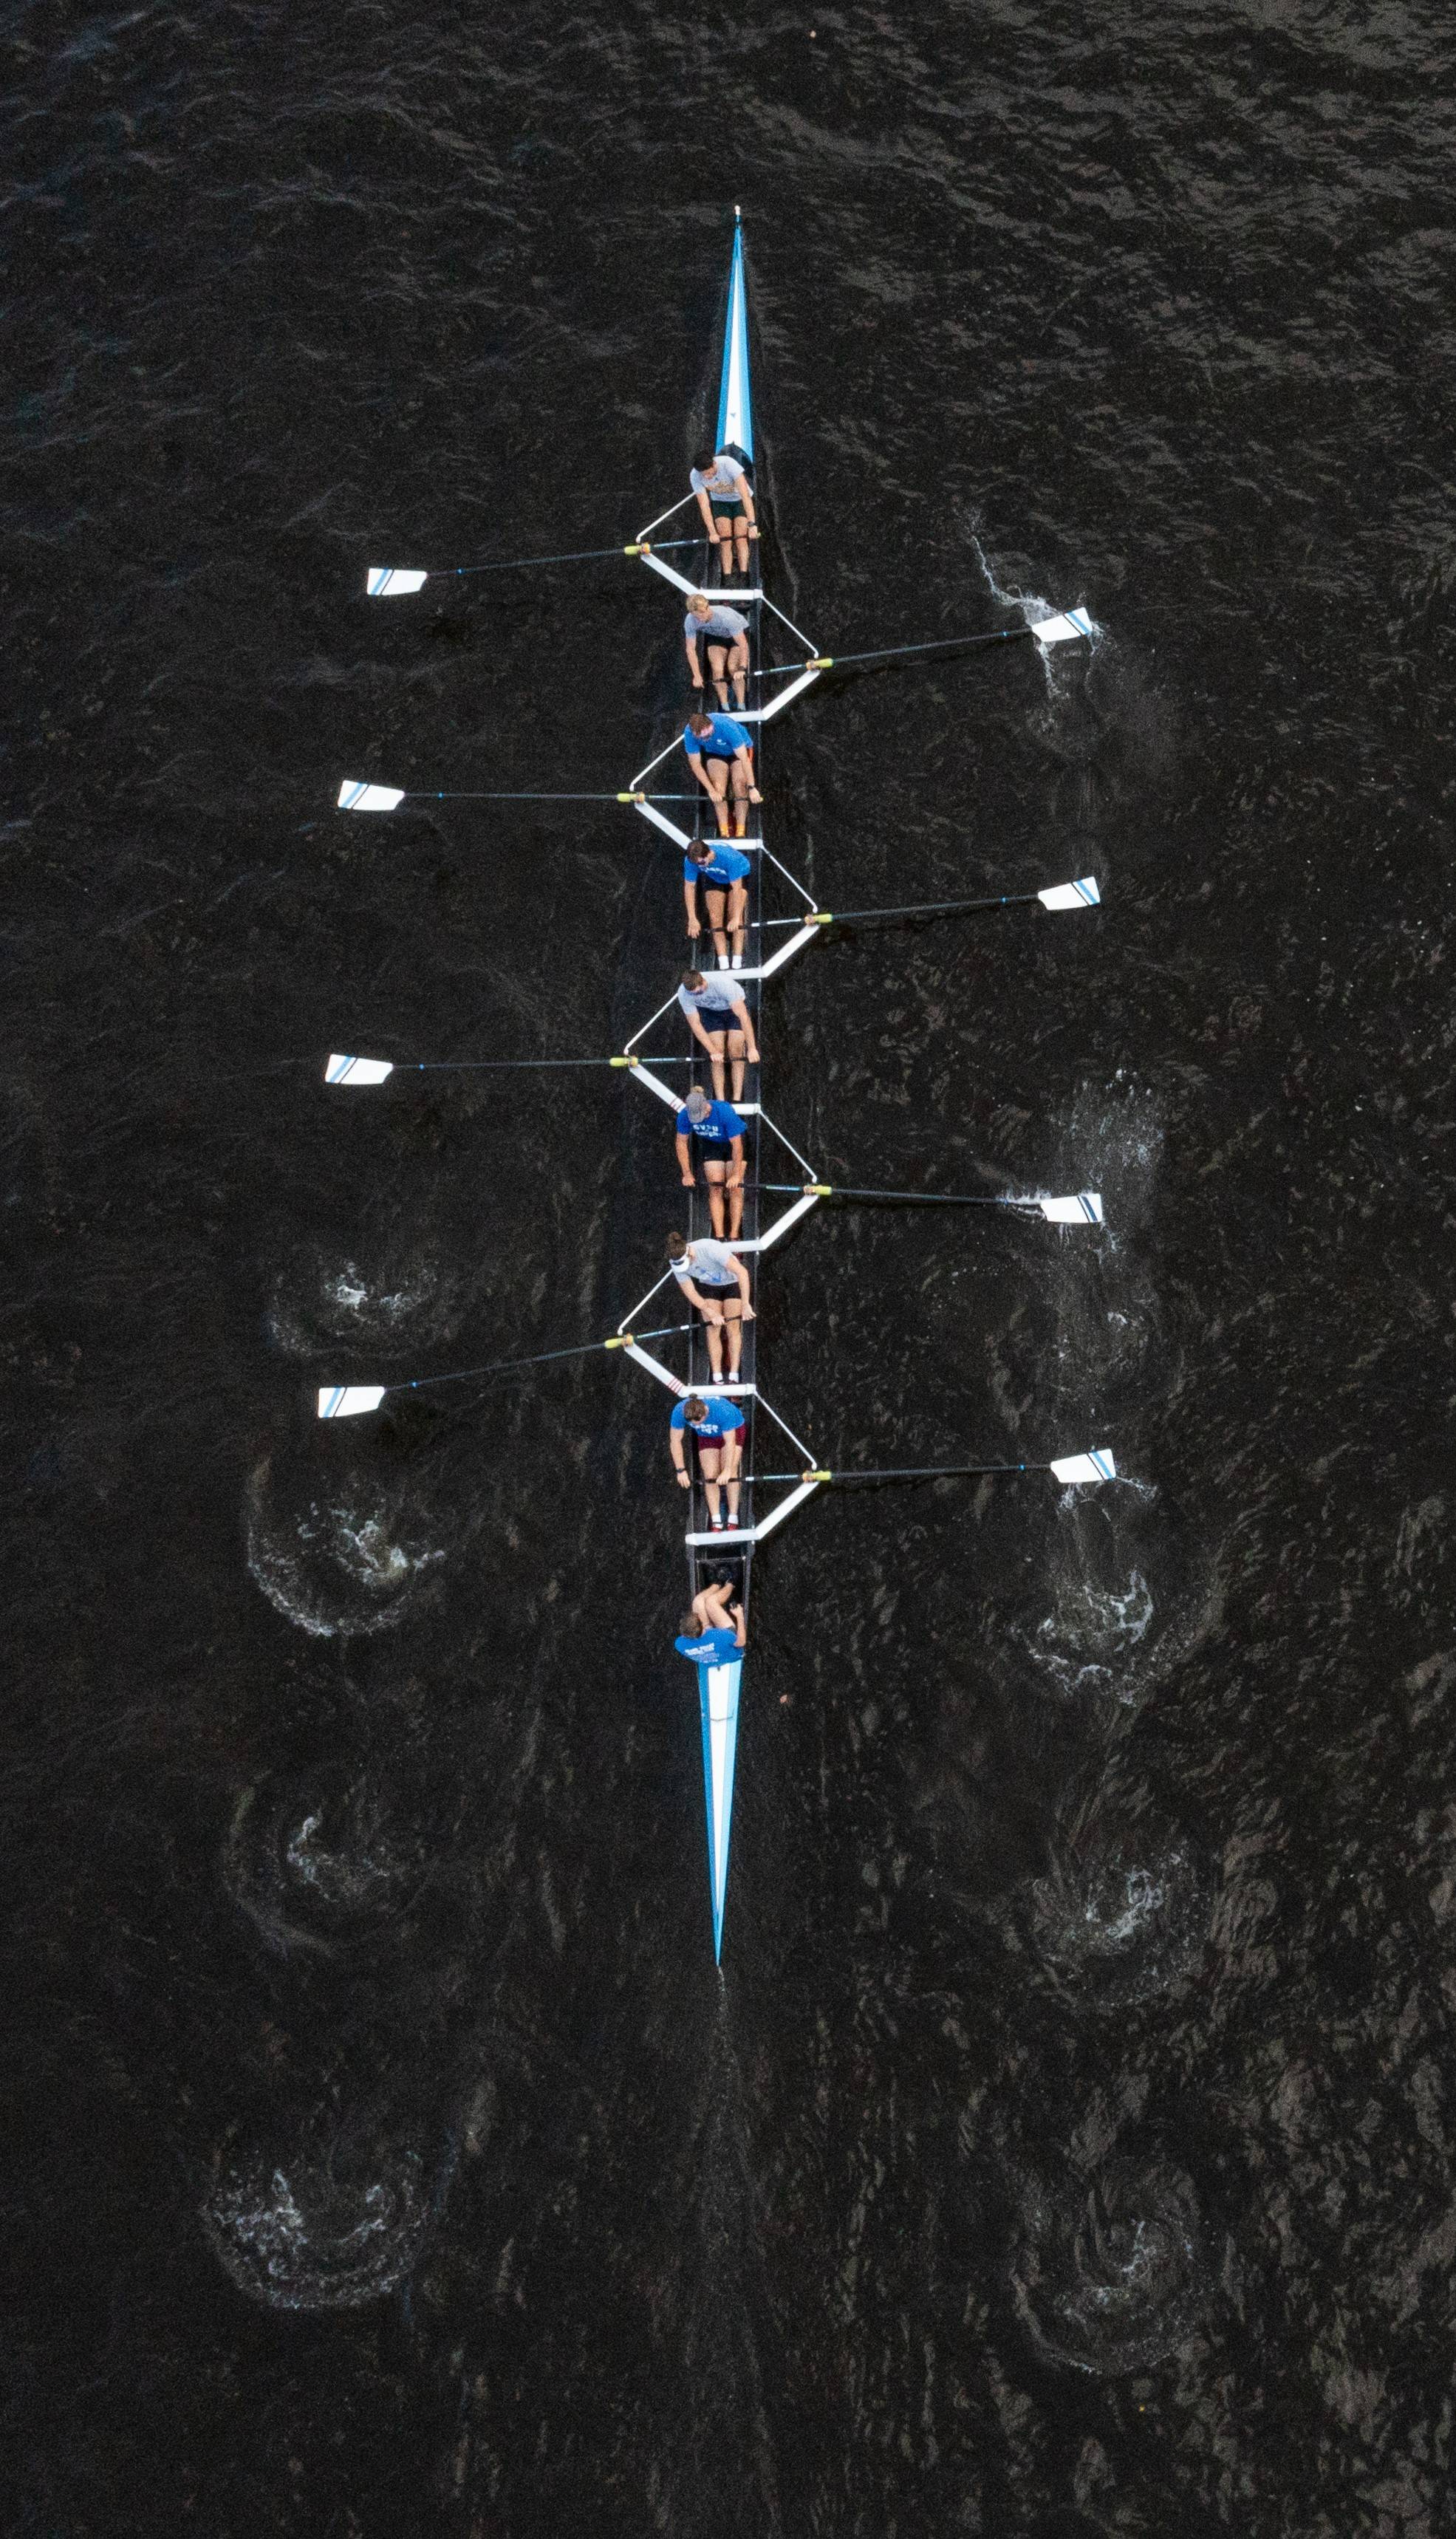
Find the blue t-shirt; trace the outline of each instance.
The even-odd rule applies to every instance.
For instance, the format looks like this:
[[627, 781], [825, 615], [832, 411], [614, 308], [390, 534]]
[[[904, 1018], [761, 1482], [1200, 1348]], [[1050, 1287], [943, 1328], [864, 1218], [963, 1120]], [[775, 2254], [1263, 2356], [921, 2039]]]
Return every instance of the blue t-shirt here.
[[744, 727], [726, 715], [718, 714], [710, 718], [712, 728], [708, 735], [700, 735], [685, 727], [683, 734], [683, 744], [688, 756], [705, 756], [731, 759], [739, 748], [751, 746], [751, 735]]
[[700, 880], [711, 886], [723, 887], [729, 883], [745, 879], [751, 870], [750, 860], [731, 847], [719, 843], [715, 848], [712, 861], [706, 864], [696, 862], [689, 857], [684, 858], [683, 874], [686, 881]]
[[690, 1427], [694, 1434], [708, 1440], [735, 1432], [745, 1424], [743, 1414], [732, 1400], [712, 1396], [705, 1401], [705, 1415], [703, 1419], [690, 1422], [687, 1418], [685, 1402], [677, 1404], [670, 1416], [669, 1428], [680, 1431]]
[[743, 1653], [737, 1645], [734, 1630], [720, 1625], [692, 1638], [678, 1635], [673, 1643], [677, 1652], [703, 1666], [720, 1666], [741, 1658]]
[[676, 1127], [678, 1134], [691, 1133], [705, 1140], [724, 1142], [745, 1135], [745, 1125], [731, 1105], [725, 1101], [714, 1101], [701, 1119], [695, 1123], [685, 1105], [677, 1114]]

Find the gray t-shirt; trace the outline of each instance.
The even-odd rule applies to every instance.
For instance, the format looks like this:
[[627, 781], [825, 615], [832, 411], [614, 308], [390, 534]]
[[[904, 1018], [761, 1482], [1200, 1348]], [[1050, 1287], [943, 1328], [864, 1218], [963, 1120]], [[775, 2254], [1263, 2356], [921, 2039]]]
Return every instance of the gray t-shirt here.
[[710, 498], [724, 500], [741, 497], [743, 472], [740, 462], [724, 452], [718, 452], [715, 456], [713, 471], [706, 473], [695, 468], [690, 470], [690, 483], [694, 492], [706, 492]]
[[735, 641], [747, 632], [747, 621], [734, 610], [721, 605], [715, 605], [704, 619], [690, 613], [684, 618], [684, 633], [690, 638], [700, 635], [725, 641]]
[[729, 976], [708, 976], [702, 989], [694, 992], [680, 986], [676, 998], [685, 1014], [696, 1010], [703, 1019], [710, 1014], [730, 1013], [734, 1005], [743, 1001], [742, 984]]
[[689, 1244], [686, 1255], [681, 1261], [671, 1264], [672, 1273], [679, 1283], [693, 1282], [713, 1286], [737, 1286], [736, 1271], [731, 1248], [713, 1239], [703, 1239]]

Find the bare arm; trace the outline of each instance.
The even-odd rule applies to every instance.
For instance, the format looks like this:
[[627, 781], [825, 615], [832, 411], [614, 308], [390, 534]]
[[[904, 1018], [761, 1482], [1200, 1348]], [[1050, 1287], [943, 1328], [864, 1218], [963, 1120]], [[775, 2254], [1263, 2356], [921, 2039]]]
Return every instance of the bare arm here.
[[690, 937], [696, 938], [700, 931], [696, 881], [685, 880], [683, 886], [684, 903], [687, 917], [687, 932]]
[[761, 801], [762, 797], [756, 786], [751, 748], [745, 744], [735, 752], [735, 759], [742, 764], [748, 779], [748, 789], [749, 798], [756, 803]]
[[739, 470], [734, 477], [735, 490], [743, 504], [746, 519], [751, 529], [756, 529], [756, 518], [753, 492], [745, 473]]
[[712, 515], [711, 501], [708, 495], [701, 489], [695, 489], [697, 505], [705, 527], [710, 537], [716, 533]]
[[733, 1256], [733, 1264], [738, 1285], [744, 1320], [755, 1319], [751, 1299], [750, 1275], [746, 1265]]
[[711, 1039], [705, 1030], [695, 1007], [687, 1010], [690, 1030], [708, 1052], [711, 1059], [714, 1055]]
[[[730, 1140], [732, 1160], [728, 1183], [728, 1187], [741, 1187], [744, 1177], [744, 1140], [739, 1134]], [[687, 1140], [680, 1140], [679, 1144], [685, 1144]]]
[[690, 1140], [688, 1134], [680, 1133], [675, 1138], [676, 1155], [684, 1187], [694, 1188], [694, 1176], [691, 1168], [690, 1155]]
[[691, 682], [694, 688], [701, 690], [703, 684], [699, 662], [698, 650], [698, 640], [695, 635], [685, 637], [685, 650], [689, 667]]
[[712, 789], [706, 775], [704, 761], [702, 756], [689, 753], [687, 759], [689, 768], [699, 784], [711, 793]]

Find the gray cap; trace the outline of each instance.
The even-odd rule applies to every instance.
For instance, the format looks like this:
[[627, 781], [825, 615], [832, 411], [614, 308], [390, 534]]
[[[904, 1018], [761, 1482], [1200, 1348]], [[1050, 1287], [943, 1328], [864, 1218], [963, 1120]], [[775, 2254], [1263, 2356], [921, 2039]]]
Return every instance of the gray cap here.
[[686, 1107], [690, 1117], [696, 1122], [707, 1116], [711, 1108], [711, 1099], [701, 1086], [693, 1086], [687, 1096]]

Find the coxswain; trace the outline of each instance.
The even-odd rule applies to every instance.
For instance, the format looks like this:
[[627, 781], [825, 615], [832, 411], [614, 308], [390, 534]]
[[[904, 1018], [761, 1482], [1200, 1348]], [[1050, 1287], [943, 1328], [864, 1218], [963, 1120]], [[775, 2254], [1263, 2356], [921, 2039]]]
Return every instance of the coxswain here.
[[695, 452], [689, 477], [709, 540], [718, 544], [721, 574], [726, 582], [733, 570], [735, 549], [737, 574], [747, 577], [750, 544], [758, 538], [753, 491], [741, 462], [731, 451], [715, 451], [709, 445]]
[[731, 935], [731, 967], [737, 969], [743, 966], [747, 906], [747, 879], [751, 869], [750, 859], [728, 843], [699, 840], [687, 849], [682, 868], [688, 938], [695, 943], [701, 932], [698, 892], [699, 883], [705, 890], [708, 922], [721, 970], [729, 967], [728, 939]]
[[724, 1520], [721, 1503], [721, 1484], [728, 1494], [728, 1524], [737, 1524], [743, 1437], [746, 1425], [742, 1411], [729, 1400], [692, 1396], [675, 1407], [669, 1420], [669, 1451], [679, 1486], [690, 1489], [692, 1480], [685, 1459], [686, 1435], [693, 1435], [712, 1531], [722, 1531]]
[[735, 1381], [741, 1362], [742, 1323], [754, 1319], [748, 1269], [725, 1242], [704, 1237], [692, 1242], [676, 1231], [667, 1237], [666, 1254], [671, 1272], [689, 1303], [697, 1308], [703, 1317], [711, 1370], [715, 1379], [724, 1381], [723, 1340], [727, 1331], [728, 1364], [727, 1381]]
[[748, 621], [738, 611], [699, 593], [690, 598], [684, 624], [685, 647], [691, 683], [700, 692], [704, 686], [699, 646], [706, 654], [708, 670], [720, 707], [726, 712], [728, 706], [728, 679], [732, 681], [734, 703], [741, 709], [745, 707], [749, 665]]
[[727, 1096], [725, 1057], [731, 1063], [733, 1102], [742, 1098], [746, 1063], [758, 1064], [759, 1052], [741, 987], [724, 974], [706, 974], [695, 969], [683, 972], [677, 997], [693, 1035], [710, 1055], [715, 1098], [722, 1100]]
[[695, 708], [683, 732], [683, 745], [691, 773], [713, 802], [720, 838], [729, 837], [728, 794], [732, 796], [734, 833], [740, 838], [747, 834], [747, 803], [761, 804], [762, 797], [754, 781], [751, 735], [743, 726], [725, 714], [710, 716]]
[[741, 1603], [735, 1602], [732, 1587], [727, 1583], [709, 1583], [693, 1597], [691, 1609], [681, 1616], [675, 1647], [679, 1653], [705, 1665], [730, 1662], [746, 1646], [746, 1619]]
[[695, 1188], [695, 1166], [701, 1167], [707, 1188], [712, 1231], [715, 1238], [734, 1240], [742, 1229], [745, 1123], [727, 1101], [711, 1101], [702, 1088], [694, 1086], [676, 1117], [676, 1154], [684, 1188]]

